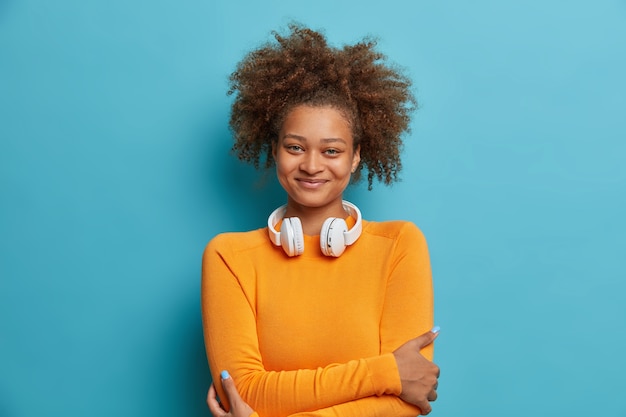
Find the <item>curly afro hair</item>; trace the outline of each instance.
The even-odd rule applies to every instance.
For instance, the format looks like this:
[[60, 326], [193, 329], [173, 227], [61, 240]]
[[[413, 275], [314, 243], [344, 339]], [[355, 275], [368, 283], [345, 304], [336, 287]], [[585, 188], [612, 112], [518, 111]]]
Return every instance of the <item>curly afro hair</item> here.
[[258, 168], [263, 157], [266, 169], [274, 164], [271, 154], [272, 143], [277, 141], [280, 128], [288, 112], [297, 105], [330, 106], [342, 112], [352, 126], [354, 146], [360, 145], [361, 163], [352, 178], [355, 182], [359, 180], [363, 169], [368, 171], [368, 189], [372, 189], [373, 177], [387, 185], [397, 180], [401, 165], [402, 134], [409, 132], [410, 114], [418, 105], [410, 89], [412, 83], [399, 69], [385, 64], [385, 56], [375, 50], [376, 42], [367, 38], [353, 45], [347, 45], [340, 49], [329, 46], [323, 34], [296, 24], [290, 24], [288, 37], [272, 31], [275, 40], [247, 54], [231, 75], [228, 95], [235, 95], [230, 118], [230, 126], [234, 135], [233, 150], [240, 160], [252, 163]]

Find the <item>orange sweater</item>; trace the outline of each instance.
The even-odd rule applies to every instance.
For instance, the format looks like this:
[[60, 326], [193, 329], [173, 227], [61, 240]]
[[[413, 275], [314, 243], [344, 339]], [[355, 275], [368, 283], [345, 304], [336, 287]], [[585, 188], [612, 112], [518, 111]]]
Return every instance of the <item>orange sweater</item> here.
[[[305, 251], [300, 257], [288, 258], [282, 249], [271, 244], [265, 228], [243, 233], [218, 234], [208, 245], [203, 256], [202, 309], [207, 355], [214, 380], [219, 382], [221, 369], [230, 371], [244, 400], [263, 417], [302, 416], [328, 417], [415, 416], [420, 410], [399, 399], [401, 384], [392, 351], [408, 340], [428, 331], [433, 325], [433, 296], [430, 266], [426, 242], [418, 228], [410, 222], [364, 222], [361, 237], [338, 258], [324, 257], [319, 248], [319, 236], [305, 236]], [[421, 352], [432, 361], [432, 345]], [[218, 382], [216, 386], [221, 398], [225, 398]]]

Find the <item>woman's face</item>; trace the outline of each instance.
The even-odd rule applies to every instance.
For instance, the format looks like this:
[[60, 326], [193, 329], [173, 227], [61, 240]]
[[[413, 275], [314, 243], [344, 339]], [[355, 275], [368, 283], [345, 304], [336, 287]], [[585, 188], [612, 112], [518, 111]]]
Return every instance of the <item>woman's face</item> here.
[[289, 202], [305, 207], [336, 209], [341, 206], [342, 195], [350, 180], [351, 173], [360, 163], [360, 148], [354, 146], [351, 126], [341, 112], [331, 107], [315, 107], [301, 105], [294, 108], [288, 113], [280, 130], [277, 142], [273, 147], [273, 154], [276, 164], [278, 180], [289, 195]]

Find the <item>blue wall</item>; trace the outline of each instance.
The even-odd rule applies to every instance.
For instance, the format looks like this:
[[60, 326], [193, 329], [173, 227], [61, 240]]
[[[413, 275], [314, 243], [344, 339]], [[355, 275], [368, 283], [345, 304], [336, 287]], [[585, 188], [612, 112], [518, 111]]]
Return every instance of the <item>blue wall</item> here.
[[435, 352], [442, 374], [434, 416], [539, 416], [572, 415], [625, 416], [624, 379], [626, 372], [626, 220], [626, 2], [615, 0], [553, 2], [453, 1], [246, 1], [59, 0], [55, 2], [0, 0], [0, 416], [208, 416], [203, 400], [209, 381], [202, 338], [199, 304], [200, 257], [205, 243], [218, 232], [262, 227], [268, 213], [285, 198], [270, 174], [264, 186], [253, 169], [241, 165], [228, 152], [226, 77], [243, 54], [293, 19], [326, 31], [333, 43], [353, 42], [368, 34], [380, 36], [380, 48], [413, 76], [420, 106], [405, 151], [403, 181], [390, 188], [357, 186], [348, 193], [370, 220], [403, 218], [415, 221], [430, 241], [436, 292], [436, 322], [443, 328]]

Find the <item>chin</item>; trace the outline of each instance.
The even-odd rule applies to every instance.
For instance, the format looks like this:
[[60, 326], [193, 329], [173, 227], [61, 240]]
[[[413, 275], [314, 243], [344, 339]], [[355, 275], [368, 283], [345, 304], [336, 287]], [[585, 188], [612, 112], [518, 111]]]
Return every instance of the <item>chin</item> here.
[[300, 196], [292, 199], [295, 203], [301, 206], [311, 208], [320, 208], [328, 206], [334, 203], [338, 200], [340, 200], [343, 198], [341, 196], [335, 197], [313, 198], [308, 198]]

